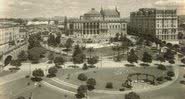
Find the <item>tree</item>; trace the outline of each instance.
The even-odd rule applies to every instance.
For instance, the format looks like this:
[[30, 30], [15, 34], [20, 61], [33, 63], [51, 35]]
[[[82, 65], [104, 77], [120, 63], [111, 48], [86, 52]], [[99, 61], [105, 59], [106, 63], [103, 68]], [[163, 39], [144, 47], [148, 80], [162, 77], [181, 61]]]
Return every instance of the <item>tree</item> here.
[[50, 34], [48, 38], [48, 45], [51, 46], [56, 46], [55, 36], [52, 34]]
[[66, 49], [69, 50], [71, 48], [74, 41], [70, 38], [68, 38], [65, 44]]
[[135, 53], [134, 49], [131, 49], [131, 50], [128, 55], [127, 60], [127, 61], [131, 63], [131, 64], [135, 62], [136, 64], [138, 60], [138, 57]]
[[77, 92], [76, 97], [79, 98], [84, 98], [86, 93], [87, 96], [87, 91], [88, 89], [86, 85], [80, 85], [77, 90]]
[[34, 77], [35, 78], [31, 80], [37, 81], [41, 81], [42, 79], [40, 78], [44, 76], [44, 71], [41, 69], [35, 69], [32, 73], [32, 74]]
[[55, 65], [63, 65], [65, 62], [64, 58], [62, 57], [56, 57], [54, 60]]
[[87, 81], [87, 85], [90, 85], [95, 86], [96, 84], [96, 80], [93, 78], [89, 78]]
[[140, 99], [140, 97], [137, 93], [133, 92], [131, 92], [125, 95], [125, 99]]
[[166, 46], [170, 49], [174, 46], [170, 43], [167, 43]]
[[167, 49], [167, 50], [164, 54], [164, 56], [165, 60], [170, 61], [170, 60], [174, 60], [175, 56], [174, 58], [174, 54], [171, 49]]
[[86, 83], [87, 83], [88, 90], [90, 90], [90, 91], [94, 89], [94, 87], [96, 84], [96, 80], [93, 78], [89, 78]]
[[163, 55], [159, 55], [157, 58], [158, 62], [159, 60], [162, 65], [162, 62], [165, 62], [165, 59]]
[[26, 61], [28, 57], [28, 56], [25, 51], [21, 51], [18, 55], [18, 60], [22, 61]]
[[35, 47], [40, 47], [41, 46], [39, 41], [37, 37], [35, 36], [37, 35], [30, 35], [28, 41], [29, 44], [28, 49], [31, 49]]
[[13, 66], [16, 66], [14, 67], [19, 68], [21, 65], [21, 61], [19, 60], [12, 60], [10, 64]]
[[85, 62], [82, 68], [83, 70], [87, 70], [88, 68], [87, 64]]
[[145, 52], [144, 52], [142, 60], [144, 63], [151, 63], [152, 61], [152, 57], [149, 53]]
[[72, 58], [74, 64], [79, 64], [83, 63], [86, 56], [85, 57], [85, 53], [84, 55], [83, 52], [81, 48], [80, 49], [79, 45], [76, 45], [73, 53]]
[[88, 59], [88, 64], [89, 64], [93, 65], [97, 63], [99, 58], [97, 57], [99, 56], [95, 56], [93, 57]]
[[82, 81], [85, 81], [89, 78], [83, 73], [82, 73], [78, 75], [78, 79]]
[[32, 63], [38, 63], [40, 58], [41, 58], [41, 55], [42, 57], [45, 52], [46, 54], [46, 50], [44, 48], [40, 47], [33, 47], [33, 48], [28, 50], [28, 57], [30, 61], [31, 59]]
[[57, 72], [58, 72], [57, 68], [55, 67], [50, 67], [48, 70], [49, 75], [47, 76], [50, 77], [55, 77]]
[[180, 47], [178, 44], [174, 44], [176, 45], [173, 45], [173, 49], [176, 51], [177, 51], [181, 48]]
[[54, 61], [54, 53], [52, 52], [50, 52], [48, 56], [48, 60], [52, 61], [53, 59]]
[[55, 39], [56, 43], [59, 44], [61, 43], [61, 35], [57, 35], [57, 37]]

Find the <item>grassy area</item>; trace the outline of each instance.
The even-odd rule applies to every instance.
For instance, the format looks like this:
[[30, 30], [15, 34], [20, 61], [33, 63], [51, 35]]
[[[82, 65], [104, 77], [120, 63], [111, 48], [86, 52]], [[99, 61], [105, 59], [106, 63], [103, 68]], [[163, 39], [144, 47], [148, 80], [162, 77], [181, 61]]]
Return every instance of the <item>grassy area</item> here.
[[[93, 50], [92, 55], [98, 56], [102, 55], [100, 56], [110, 56], [115, 55], [116, 52], [112, 50], [112, 47], [101, 47], [103, 48], [98, 48], [94, 49], [94, 52]], [[90, 54], [88, 51], [88, 48], [87, 50], [86, 48], [85, 53], [88, 57]]]
[[[107, 82], [112, 82], [114, 88], [110, 90], [119, 90], [127, 78], [128, 75], [134, 73], [145, 73], [150, 74], [156, 76], [154, 77], [166, 76], [166, 72], [169, 70], [172, 70], [172, 68], [170, 67], [167, 68], [167, 71], [162, 71], [158, 69], [155, 67], [145, 67], [147, 68], [139, 67], [125, 67], [121, 68], [122, 67], [118, 68], [106, 68], [94, 70], [90, 70], [85, 72], [85, 75], [87, 75], [89, 79], [90, 78], [95, 78], [97, 83], [96, 88], [97, 89], [106, 89], [105, 86]], [[62, 79], [66, 81], [67, 82], [72, 83], [78, 85], [85, 84], [85, 82], [80, 81], [77, 79], [78, 75], [81, 71], [76, 71], [72, 70], [70, 74], [70, 79], [67, 79], [59, 74], [58, 75], [59, 79]], [[142, 79], [143, 79], [146, 77], [144, 76], [139, 77]], [[134, 77], [131, 79], [136, 79], [136, 77]]]
[[[69, 95], [59, 92], [52, 90], [51, 89], [44, 86], [40, 88], [38, 88], [38, 87], [32, 90], [30, 90], [19, 95], [19, 96], [23, 96], [27, 98], [25, 99], [29, 99], [28, 98], [32, 92], [32, 98], [35, 99], [74, 99], [76, 98], [72, 95]], [[14, 98], [13, 98], [11, 99], [16, 99]]]
[[11, 72], [7, 70], [8, 71], [4, 71], [0, 72], [0, 77], [11, 74], [15, 73], [17, 72]]

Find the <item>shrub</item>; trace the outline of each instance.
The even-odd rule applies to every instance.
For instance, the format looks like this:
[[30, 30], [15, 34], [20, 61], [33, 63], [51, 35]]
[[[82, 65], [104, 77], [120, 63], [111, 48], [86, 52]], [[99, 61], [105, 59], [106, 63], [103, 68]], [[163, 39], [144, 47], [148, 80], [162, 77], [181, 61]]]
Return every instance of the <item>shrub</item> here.
[[42, 78], [39, 78], [31, 77], [31, 80], [34, 82], [38, 82], [42, 81]]
[[99, 58], [96, 56], [88, 59], [88, 64], [92, 64], [92, 65], [97, 63]]
[[31, 76], [27, 75], [26, 74], [25, 78], [29, 78]]
[[20, 96], [15, 99], [25, 99], [25, 97], [21, 96]]
[[78, 75], [78, 80], [85, 81], [89, 78], [84, 74], [82, 73]]
[[15, 71], [20, 70], [20, 68], [9, 68], [10, 71]]
[[172, 78], [168, 76], [164, 78], [167, 80], [170, 81], [172, 80]]
[[55, 74], [58, 72], [57, 67], [51, 67], [48, 69], [48, 73], [51, 75], [55, 75], [56, 76]]
[[164, 65], [160, 64], [159, 64], [157, 68], [161, 70], [166, 70], [166, 67]]
[[125, 95], [125, 99], [140, 99], [140, 96], [134, 92], [131, 92]]
[[43, 79], [41, 77], [45, 76], [44, 75], [44, 71], [41, 69], [35, 69], [32, 73], [32, 75], [35, 77], [30, 79], [33, 81], [41, 81]]
[[88, 90], [91, 91], [95, 89], [96, 88], [92, 85], [87, 85]]
[[47, 77], [49, 78], [56, 77], [56, 74], [48, 74]]
[[10, 64], [13, 66], [16, 66], [17, 68], [21, 66], [22, 65], [20, 60], [12, 60]]
[[66, 62], [65, 61], [63, 57], [57, 57], [54, 59], [54, 63], [60, 65], [62, 65]]
[[140, 66], [147, 67], [151, 65], [145, 63], [141, 63]]
[[133, 64], [125, 64], [126, 67], [135, 67], [135, 65]]
[[87, 70], [88, 68], [87, 64], [85, 63], [82, 68], [83, 70]]
[[120, 88], [119, 91], [125, 91], [125, 88]]
[[79, 66], [71, 65], [67, 67], [75, 68], [79, 68]]
[[93, 65], [89, 65], [88, 68], [95, 68], [97, 67]]
[[96, 84], [96, 80], [93, 78], [89, 78], [87, 81], [87, 85], [90, 85], [95, 86]]
[[113, 86], [112, 82], [108, 82], [107, 84], [106, 82], [106, 88], [112, 89], [113, 87]]
[[172, 71], [168, 71], [167, 74], [167, 76], [172, 77], [176, 76], [174, 75], [176, 74]]
[[165, 78], [161, 76], [161, 77], [156, 78], [157, 81], [163, 81], [164, 79]]
[[83, 93], [79, 93], [75, 94], [76, 98], [79, 99], [86, 97], [85, 96], [85, 94]]
[[173, 60], [169, 60], [170, 65], [171, 64], [175, 64], [175, 61]]

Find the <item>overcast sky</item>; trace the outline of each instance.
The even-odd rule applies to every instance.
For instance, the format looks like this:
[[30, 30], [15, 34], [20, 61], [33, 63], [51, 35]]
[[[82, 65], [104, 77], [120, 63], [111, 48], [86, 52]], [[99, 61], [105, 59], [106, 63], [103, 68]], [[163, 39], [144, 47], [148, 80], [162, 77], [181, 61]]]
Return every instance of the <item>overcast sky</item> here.
[[86, 12], [87, 12], [92, 8], [96, 8], [94, 9], [100, 10], [101, 6], [104, 8], [115, 8], [116, 5], [117, 7], [121, 13], [121, 16], [124, 17], [128, 17], [130, 12], [138, 10], [138, 8], [142, 8], [144, 7], [151, 8], [149, 7], [170, 8], [177, 8], [178, 10], [178, 14], [185, 14], [185, 0], [0, 0], [0, 16], [1, 18], [6, 17], [43, 17], [62, 16], [67, 16], [78, 17]]

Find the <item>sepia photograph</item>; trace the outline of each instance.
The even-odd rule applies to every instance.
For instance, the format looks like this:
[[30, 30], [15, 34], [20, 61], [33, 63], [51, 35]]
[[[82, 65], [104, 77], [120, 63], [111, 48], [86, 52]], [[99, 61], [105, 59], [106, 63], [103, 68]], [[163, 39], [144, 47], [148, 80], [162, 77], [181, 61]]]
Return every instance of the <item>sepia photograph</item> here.
[[185, 99], [185, 0], [0, 0], [0, 99]]

